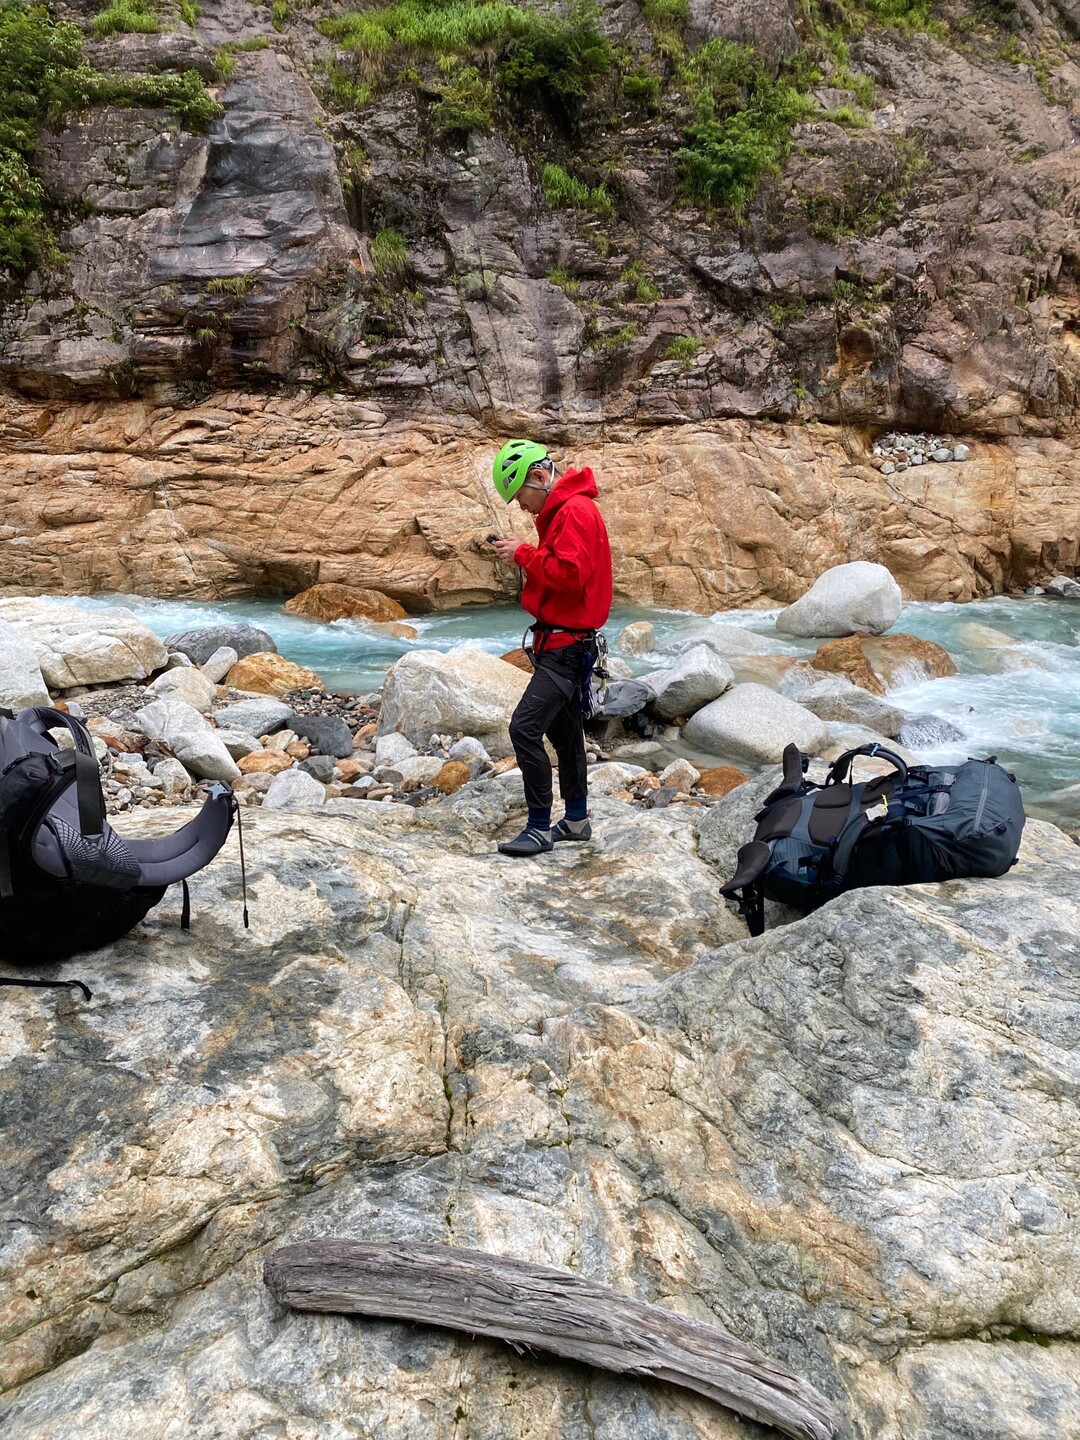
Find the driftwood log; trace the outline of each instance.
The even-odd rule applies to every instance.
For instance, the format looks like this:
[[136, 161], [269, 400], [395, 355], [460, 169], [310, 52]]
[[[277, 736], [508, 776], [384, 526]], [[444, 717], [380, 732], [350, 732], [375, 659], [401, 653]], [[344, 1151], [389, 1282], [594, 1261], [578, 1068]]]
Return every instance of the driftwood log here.
[[818, 1390], [718, 1327], [691, 1320], [570, 1273], [485, 1253], [439, 1245], [328, 1240], [282, 1247], [267, 1257], [264, 1280], [278, 1302], [303, 1311], [357, 1314], [436, 1325], [539, 1350], [615, 1372], [661, 1380], [688, 1389], [798, 1440], [832, 1440], [839, 1421], [832, 1404]]

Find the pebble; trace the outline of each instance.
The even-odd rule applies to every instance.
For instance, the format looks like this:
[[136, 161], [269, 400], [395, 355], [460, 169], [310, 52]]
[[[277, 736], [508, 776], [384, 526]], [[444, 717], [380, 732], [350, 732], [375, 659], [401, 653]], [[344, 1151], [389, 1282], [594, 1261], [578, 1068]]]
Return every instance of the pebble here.
[[872, 447], [872, 460], [882, 474], [891, 474], [904, 469], [909, 465], [922, 465], [929, 459], [939, 463], [964, 461], [970, 456], [970, 447], [964, 444], [953, 445], [943, 439], [923, 432], [917, 433], [892, 432], [879, 438]]

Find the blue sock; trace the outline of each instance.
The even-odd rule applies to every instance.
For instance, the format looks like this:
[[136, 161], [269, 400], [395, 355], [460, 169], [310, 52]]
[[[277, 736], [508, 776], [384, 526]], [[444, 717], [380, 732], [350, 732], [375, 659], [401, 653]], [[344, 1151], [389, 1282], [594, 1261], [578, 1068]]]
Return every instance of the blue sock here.
[[551, 806], [544, 808], [537, 808], [529, 807], [528, 814], [528, 827], [546, 830], [551, 829]]
[[568, 800], [565, 805], [565, 819], [572, 821], [580, 821], [587, 818], [588, 806], [587, 795], [579, 798]]

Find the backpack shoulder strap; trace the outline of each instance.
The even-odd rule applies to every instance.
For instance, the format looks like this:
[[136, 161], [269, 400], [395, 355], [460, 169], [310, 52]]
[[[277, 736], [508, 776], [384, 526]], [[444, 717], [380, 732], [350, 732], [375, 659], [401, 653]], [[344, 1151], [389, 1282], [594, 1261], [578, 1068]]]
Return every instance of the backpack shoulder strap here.
[[83, 834], [90, 837], [102, 835], [105, 815], [99, 768], [91, 737], [82, 722], [67, 713], [48, 707], [32, 707], [19, 712], [18, 721], [27, 723], [38, 733], [43, 734], [49, 729], [66, 728], [72, 736], [75, 750], [61, 756], [61, 762], [73, 766], [80, 828]]

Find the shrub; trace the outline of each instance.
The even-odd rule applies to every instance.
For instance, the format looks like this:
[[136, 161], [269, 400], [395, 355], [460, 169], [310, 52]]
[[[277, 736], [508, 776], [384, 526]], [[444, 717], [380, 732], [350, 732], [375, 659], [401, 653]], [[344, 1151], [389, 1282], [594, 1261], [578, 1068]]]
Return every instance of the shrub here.
[[371, 242], [370, 249], [371, 260], [380, 281], [400, 284], [404, 277], [406, 269], [407, 245], [404, 237], [396, 228], [388, 227], [380, 230]]
[[359, 111], [371, 102], [374, 95], [373, 87], [368, 83], [357, 78], [338, 65], [332, 63], [328, 66], [324, 98], [336, 108], [343, 111]]
[[89, 31], [96, 38], [121, 33], [158, 33], [160, 29], [158, 18], [151, 5], [149, 0], [112, 0], [108, 7], [96, 15], [90, 22]]
[[569, 298], [576, 298], [580, 291], [580, 281], [570, 276], [566, 269], [557, 268], [548, 273], [547, 280], [562, 289]]
[[610, 72], [614, 64], [614, 51], [609, 41], [596, 27], [595, 12], [581, 6], [566, 20], [536, 16], [530, 31], [508, 44], [497, 68], [497, 81], [509, 93], [527, 102], [542, 102], [570, 117], [598, 80]]
[[279, 32], [283, 29], [285, 23], [289, 16], [289, 9], [288, 0], [271, 0], [271, 18], [274, 30]]
[[190, 28], [194, 29], [198, 20], [202, 13], [201, 6], [193, 0], [179, 0], [179, 13], [181, 18]]
[[465, 133], [490, 128], [494, 118], [494, 98], [492, 82], [483, 77], [473, 65], [454, 65], [445, 86], [440, 90], [440, 100], [432, 107], [432, 119], [437, 128], [444, 133]]
[[614, 207], [610, 197], [602, 185], [592, 188], [557, 164], [549, 163], [543, 167], [541, 181], [548, 204], [557, 209], [576, 209], [606, 215], [614, 214]]
[[626, 267], [620, 276], [620, 282], [626, 285], [630, 288], [632, 298], [642, 303], [650, 303], [660, 298], [660, 290], [647, 276], [643, 262], [635, 260]]
[[665, 359], [687, 362], [692, 361], [699, 352], [702, 343], [694, 337], [682, 335], [674, 338], [663, 353]]
[[675, 154], [683, 195], [707, 205], [726, 203], [739, 208], [752, 198], [763, 175], [777, 170], [789, 151], [793, 126], [815, 108], [789, 75], [770, 76], [754, 52], [744, 47], [713, 40], [687, 62], [687, 87], [701, 121], [685, 130], [685, 146]]

